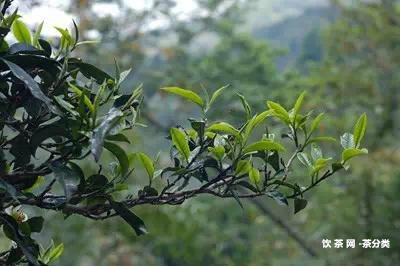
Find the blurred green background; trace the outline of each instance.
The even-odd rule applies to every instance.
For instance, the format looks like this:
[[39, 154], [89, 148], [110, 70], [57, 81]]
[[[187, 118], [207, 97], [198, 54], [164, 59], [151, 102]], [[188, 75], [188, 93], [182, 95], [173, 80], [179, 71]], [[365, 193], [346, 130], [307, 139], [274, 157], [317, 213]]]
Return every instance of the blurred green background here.
[[[240, 125], [243, 112], [235, 92], [243, 94], [257, 111], [265, 108], [265, 100], [278, 100], [285, 105], [292, 103], [303, 90], [308, 91], [307, 107], [328, 114], [320, 133], [336, 136], [349, 129], [363, 111], [369, 116], [365, 145], [369, 150], [369, 155], [356, 160], [350, 170], [337, 175], [305, 195], [310, 201], [306, 209], [293, 216], [293, 210], [278, 205], [270, 199], [264, 198], [256, 202], [244, 201], [244, 209], [240, 208], [235, 201], [198, 197], [179, 206], [142, 206], [135, 210], [147, 223], [150, 235], [135, 237], [128, 226], [119, 219], [112, 219], [102, 222], [89, 221], [80, 217], [70, 217], [65, 220], [58, 214], [49, 213], [46, 228], [52, 228], [41, 241], [47, 244], [52, 237], [55, 242], [65, 242], [65, 251], [57, 265], [400, 265], [400, 152], [399, 147], [400, 123], [400, 2], [393, 0], [360, 1], [288, 0], [129, 0], [92, 1], [88, 0], [40, 1], [15, 1], [23, 15], [23, 20], [33, 27], [45, 19], [44, 33], [51, 39], [54, 33], [52, 24], [70, 28], [73, 19], [79, 24], [81, 40], [99, 40], [98, 44], [83, 46], [76, 51], [79, 55], [113, 73], [114, 57], [124, 69], [133, 67], [133, 73], [123, 86], [128, 92], [143, 82], [145, 94], [145, 106], [141, 116], [148, 128], [138, 129], [130, 134], [133, 144], [125, 148], [140, 151], [145, 150], [154, 156], [167, 147], [165, 128], [188, 122], [182, 119], [188, 114], [196, 116], [196, 110], [178, 99], [158, 92], [159, 87], [175, 85], [202, 93], [230, 84], [229, 89], [212, 113], [213, 119], [223, 118]], [[356, 248], [323, 249], [321, 239], [356, 239]], [[358, 245], [364, 239], [390, 239], [390, 248], [365, 249]], [[144, 180], [138, 172], [129, 181], [136, 185]], [[168, 154], [160, 153], [160, 165], [167, 160]], [[291, 178], [301, 177], [305, 173], [300, 171]]]

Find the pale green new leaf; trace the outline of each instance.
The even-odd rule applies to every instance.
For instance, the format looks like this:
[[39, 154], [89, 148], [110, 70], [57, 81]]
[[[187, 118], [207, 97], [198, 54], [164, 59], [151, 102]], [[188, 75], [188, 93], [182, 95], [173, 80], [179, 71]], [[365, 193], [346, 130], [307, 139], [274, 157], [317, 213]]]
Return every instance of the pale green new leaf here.
[[138, 156], [141, 162], [145, 168], [150, 180], [152, 180], [152, 179], [154, 175], [154, 170], [155, 172], [153, 161], [144, 153], [138, 153]]
[[221, 122], [211, 125], [207, 130], [207, 131], [219, 133], [220, 132], [226, 133], [226, 134], [235, 136], [236, 138], [240, 138], [239, 132], [236, 128], [229, 124], [225, 122]]
[[228, 87], [230, 85], [226, 85], [222, 87], [217, 90], [213, 93], [211, 98], [208, 104], [207, 109], [211, 108], [210, 107], [222, 93], [224, 89]]
[[40, 47], [38, 40], [39, 40], [40, 36], [44, 23], [44, 21], [42, 21], [37, 28], [33, 37], [33, 39], [32, 44], [36, 47]]
[[249, 171], [249, 178], [252, 184], [256, 185], [256, 186], [260, 183], [261, 179], [259, 170], [253, 167], [251, 167]]
[[273, 109], [273, 114], [284, 122], [286, 123], [290, 123], [290, 119], [288, 111], [283, 107], [279, 104], [271, 101], [267, 101], [267, 105], [272, 111]]
[[356, 156], [362, 155], [364, 154], [368, 154], [368, 150], [366, 149], [348, 148], [349, 149], [345, 149], [342, 153], [342, 163], [343, 163]]
[[246, 141], [250, 135], [253, 129], [267, 117], [271, 115], [273, 111], [269, 110], [267, 111], [265, 111], [257, 115], [253, 116], [253, 118], [249, 120], [244, 129], [243, 139]]
[[323, 137], [319, 137], [311, 138], [309, 142], [310, 143], [326, 142], [334, 142], [338, 141], [336, 139], [332, 137], [322, 136]]
[[331, 159], [332, 158], [320, 158], [316, 160], [315, 164], [314, 164], [311, 172], [311, 176], [316, 175], [314, 174], [318, 174], [318, 173], [322, 168], [326, 167], [328, 163]]
[[161, 90], [175, 94], [184, 98], [195, 103], [201, 107], [204, 108], [204, 102], [202, 98], [197, 94], [194, 92], [190, 90], [183, 89], [178, 87], [164, 87], [166, 88], [161, 88]]
[[310, 131], [309, 134], [311, 135], [313, 133], [320, 123], [322, 118], [323, 118], [324, 114], [325, 113], [320, 113], [312, 122], [310, 127]]
[[249, 119], [250, 119], [252, 112], [251, 108], [248, 102], [247, 101], [244, 96], [238, 93], [235, 94], [240, 98], [240, 99], [244, 109], [245, 109], [246, 114], [246, 118]]
[[306, 93], [306, 91], [305, 91], [301, 93], [296, 102], [293, 109], [294, 117], [296, 117], [301, 106], [305, 95]]
[[73, 84], [71, 83], [69, 83], [69, 84], [72, 89], [77, 95], [81, 97], [83, 96], [83, 100], [84, 104], [88, 107], [89, 111], [93, 114], [95, 113], [95, 108], [93, 104], [90, 100], [83, 92], [83, 91]]
[[367, 121], [367, 117], [365, 113], [362, 115], [361, 115], [356, 124], [354, 128], [353, 135], [354, 137], [355, 147], [358, 148], [364, 136], [366, 128]]
[[284, 151], [285, 149], [282, 145], [278, 143], [271, 140], [263, 140], [251, 144], [244, 148], [243, 150], [243, 154], [245, 154], [256, 151], [266, 151], [273, 150], [280, 151]]
[[240, 160], [237, 164], [235, 171], [235, 176], [239, 176], [248, 173], [251, 167], [249, 161], [245, 160]]
[[26, 25], [25, 23], [18, 19], [15, 19], [12, 25], [12, 31], [14, 35], [15, 38], [20, 42], [28, 44], [32, 44], [32, 38], [31, 33], [29, 29]]
[[185, 135], [182, 131], [177, 128], [171, 128], [170, 132], [172, 140], [173, 143], [175, 147], [183, 157], [187, 160], [188, 160], [190, 153], [188, 142]]

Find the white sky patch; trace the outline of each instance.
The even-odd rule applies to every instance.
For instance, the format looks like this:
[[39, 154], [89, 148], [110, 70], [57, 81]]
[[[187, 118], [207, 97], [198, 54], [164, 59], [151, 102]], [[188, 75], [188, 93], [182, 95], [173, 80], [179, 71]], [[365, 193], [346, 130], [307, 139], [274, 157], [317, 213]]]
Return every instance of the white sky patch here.
[[14, 10], [14, 8], [18, 7], [19, 13], [22, 17], [21, 19], [32, 28], [38, 25], [44, 20], [44, 24], [42, 30], [42, 34], [46, 36], [59, 36], [59, 32], [53, 27], [70, 28], [73, 23], [74, 16], [63, 11], [68, 7], [68, 1], [54, 1], [49, 0], [43, 1], [43, 5], [29, 9], [26, 5], [23, 0], [14, 0], [11, 10]]

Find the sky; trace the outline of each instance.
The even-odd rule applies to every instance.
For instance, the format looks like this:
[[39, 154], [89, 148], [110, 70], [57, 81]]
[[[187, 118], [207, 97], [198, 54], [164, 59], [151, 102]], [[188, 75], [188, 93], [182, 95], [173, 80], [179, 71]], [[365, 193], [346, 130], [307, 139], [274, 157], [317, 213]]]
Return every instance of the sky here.
[[[23, 21], [32, 27], [39, 24], [45, 19], [45, 23], [42, 30], [42, 34], [50, 36], [57, 35], [59, 34], [54, 28], [55, 26], [63, 28], [71, 27], [74, 16], [65, 12], [68, 6], [69, 1], [65, 0], [63, 1], [43, 0], [41, 5], [33, 8], [29, 8], [24, 4], [24, 0], [15, 0], [13, 6], [19, 8], [19, 12], [22, 16]], [[176, 0], [177, 4], [173, 11], [175, 12], [177, 16], [184, 19], [197, 7], [195, 0]], [[118, 15], [119, 9], [116, 4], [100, 3], [94, 5], [93, 9], [97, 13], [105, 16], [110, 15]], [[123, 0], [127, 5], [139, 10], [148, 9], [151, 5], [151, 0], [137, 0], [133, 1], [127, 0]], [[162, 23], [162, 21], [154, 21], [151, 23], [155, 26]]]
[[[74, 16], [63, 11], [68, 7], [69, 0], [58, 1], [52, 0], [42, 0], [42, 6], [31, 8], [27, 7], [24, 0], [15, 0], [13, 5], [18, 6], [20, 13], [23, 17], [22, 20], [32, 27], [39, 24], [45, 19], [45, 23], [41, 34], [49, 36], [54, 36], [59, 34], [53, 27], [71, 28]], [[248, 20], [249, 27], [254, 27], [268, 25], [278, 22], [288, 16], [295, 16], [300, 14], [306, 7], [317, 6], [327, 4], [328, 0], [259, 0], [257, 6], [249, 13]], [[176, 0], [177, 5], [173, 10], [178, 18], [182, 19], [186, 19], [190, 17], [190, 13], [195, 10], [197, 6], [195, 0]], [[119, 11], [117, 4], [101, 3], [103, 4], [95, 4], [94, 9], [98, 14], [107, 15], [118, 15]], [[141, 10], [151, 7], [151, 0], [123, 0], [125, 3], [133, 8]], [[161, 19], [150, 22], [149, 28], [157, 27], [164, 23]], [[251, 0], [242, 0], [246, 2]]]

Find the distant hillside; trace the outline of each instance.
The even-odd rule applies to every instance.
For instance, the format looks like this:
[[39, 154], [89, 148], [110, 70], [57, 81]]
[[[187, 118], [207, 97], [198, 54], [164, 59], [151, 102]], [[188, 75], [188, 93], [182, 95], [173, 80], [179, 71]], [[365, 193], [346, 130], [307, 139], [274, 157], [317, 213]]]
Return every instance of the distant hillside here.
[[[313, 53], [312, 49], [316, 49], [319, 47], [313, 45], [313, 39], [318, 38], [314, 41], [319, 41], [317, 32], [331, 23], [338, 15], [338, 11], [332, 7], [320, 6], [322, 7], [314, 7], [305, 9], [300, 15], [295, 16], [291, 16], [277, 23], [267, 26], [256, 28], [253, 31], [254, 36], [257, 38], [266, 40], [276, 47], [287, 50], [287, 54], [279, 58], [277, 63], [280, 70], [284, 68], [284, 67], [293, 65], [303, 53], [303, 47], [307, 49], [311, 49], [311, 51], [307, 51], [308, 54]], [[308, 47], [304, 47], [305, 41], [308, 37], [307, 44]], [[318, 54], [313, 56], [318, 59]], [[315, 53], [320, 52], [315, 50]]]

